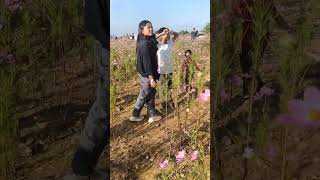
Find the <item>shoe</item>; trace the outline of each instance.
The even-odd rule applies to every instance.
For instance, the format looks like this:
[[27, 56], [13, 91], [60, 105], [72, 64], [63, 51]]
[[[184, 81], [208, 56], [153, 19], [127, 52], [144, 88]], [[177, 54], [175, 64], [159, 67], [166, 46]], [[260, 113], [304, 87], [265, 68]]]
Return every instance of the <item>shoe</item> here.
[[143, 120], [143, 117], [139, 116], [141, 117], [137, 117], [131, 116], [130, 119], [131, 122], [139, 122]]
[[159, 115], [154, 115], [156, 116], [149, 117], [148, 122], [150, 123], [158, 121], [159, 121], [163, 118]]

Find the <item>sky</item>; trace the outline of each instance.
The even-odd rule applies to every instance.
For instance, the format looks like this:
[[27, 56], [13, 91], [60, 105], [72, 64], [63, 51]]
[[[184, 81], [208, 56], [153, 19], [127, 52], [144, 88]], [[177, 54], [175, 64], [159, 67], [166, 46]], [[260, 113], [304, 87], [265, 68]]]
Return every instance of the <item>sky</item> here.
[[162, 27], [168, 27], [168, 28], [178, 32], [182, 30], [186, 30], [191, 31], [193, 27], [198, 28], [196, 29], [201, 30], [206, 24], [210, 22], [210, 0], [110, 0], [110, 31], [111, 35], [122, 35], [128, 33], [137, 33], [138, 27], [139, 22], [146, 19], [152, 22], [154, 29], [157, 30]]

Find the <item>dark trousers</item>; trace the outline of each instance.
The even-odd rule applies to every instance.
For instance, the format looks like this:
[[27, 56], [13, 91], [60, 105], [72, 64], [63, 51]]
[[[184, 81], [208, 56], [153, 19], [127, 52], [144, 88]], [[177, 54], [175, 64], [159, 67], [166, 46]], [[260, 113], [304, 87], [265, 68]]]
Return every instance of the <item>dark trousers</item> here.
[[148, 106], [147, 107], [147, 111], [149, 116], [151, 117], [156, 115], [155, 102], [156, 89], [151, 87], [150, 84], [149, 79], [146, 77], [141, 76], [140, 85], [140, 92], [138, 96], [137, 101], [132, 114], [135, 117], [139, 117], [142, 109], [143, 109], [144, 105]]
[[109, 118], [110, 118], [109, 107], [109, 98], [110, 94], [109, 87], [110, 82], [109, 77], [109, 55], [107, 49], [102, 47], [101, 43], [97, 41], [97, 55], [98, 73], [97, 92], [96, 100], [92, 106], [90, 110], [83, 130], [80, 136], [80, 141], [78, 149], [77, 149], [72, 162], [72, 168], [75, 174], [85, 176], [91, 174], [97, 164], [99, 157], [103, 151], [106, 146], [108, 138]]

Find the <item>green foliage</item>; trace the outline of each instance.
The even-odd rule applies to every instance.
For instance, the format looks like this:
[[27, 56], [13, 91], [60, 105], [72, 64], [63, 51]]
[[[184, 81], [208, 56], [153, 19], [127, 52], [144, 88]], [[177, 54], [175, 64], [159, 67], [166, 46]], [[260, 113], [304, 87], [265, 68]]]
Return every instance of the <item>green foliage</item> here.
[[15, 74], [15, 67], [0, 67], [0, 84], [1, 82], [0, 91], [0, 95], [1, 93], [0, 100], [0, 177], [6, 177], [8, 173], [13, 167], [13, 163], [16, 157], [15, 151], [16, 147], [17, 134], [18, 124], [17, 120], [15, 117], [15, 88], [14, 84]]
[[189, 34], [190, 33], [186, 30], [183, 30], [178, 33], [181, 35]]
[[203, 28], [202, 31], [207, 34], [211, 33], [210, 32], [210, 27], [211, 29], [210, 24], [211, 23], [207, 23]]

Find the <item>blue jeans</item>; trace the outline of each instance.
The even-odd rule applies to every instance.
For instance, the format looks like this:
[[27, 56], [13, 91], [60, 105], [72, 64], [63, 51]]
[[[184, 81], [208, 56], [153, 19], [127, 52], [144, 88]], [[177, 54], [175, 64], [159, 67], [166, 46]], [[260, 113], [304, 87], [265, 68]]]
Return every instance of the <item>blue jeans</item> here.
[[147, 107], [147, 110], [149, 117], [155, 116], [156, 115], [155, 102], [156, 89], [151, 87], [150, 84], [149, 79], [146, 77], [141, 76], [140, 85], [140, 92], [138, 96], [137, 101], [132, 114], [135, 117], [139, 117], [142, 109], [143, 109], [144, 105], [148, 106]]
[[83, 130], [80, 136], [80, 141], [79, 146], [74, 156], [72, 163], [72, 168], [75, 174], [85, 176], [91, 174], [94, 170], [100, 156], [107, 144], [108, 138], [109, 121], [110, 117], [109, 108], [109, 98], [110, 94], [109, 87], [110, 83], [109, 74], [109, 53], [106, 48], [103, 48], [101, 43], [97, 41], [96, 43], [97, 49], [98, 78], [97, 87], [97, 92], [96, 100], [92, 106], [90, 110]]

